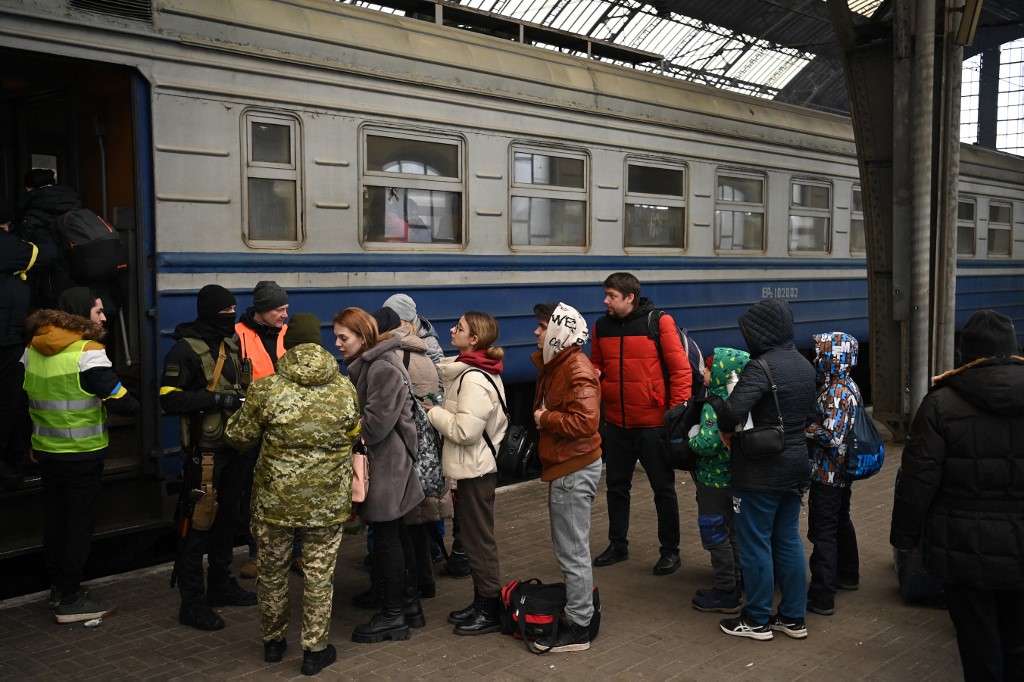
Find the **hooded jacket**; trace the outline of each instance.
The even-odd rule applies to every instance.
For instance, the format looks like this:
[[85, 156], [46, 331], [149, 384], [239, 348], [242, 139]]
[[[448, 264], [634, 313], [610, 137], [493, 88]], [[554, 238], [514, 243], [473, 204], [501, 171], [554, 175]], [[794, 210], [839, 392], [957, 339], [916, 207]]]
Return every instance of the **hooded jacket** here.
[[[690, 449], [698, 455], [696, 474], [698, 483], [713, 488], [725, 488], [731, 486], [731, 471], [729, 453], [719, 435], [719, 427], [717, 414], [711, 404], [705, 402], [702, 408], [698, 432], [689, 442]], [[709, 394], [725, 399], [729, 396], [729, 382], [735, 384], [749, 361], [750, 355], [745, 351], [724, 347], [714, 349], [710, 373], [711, 381], [708, 387]]]
[[[77, 385], [84, 393], [93, 395], [100, 399], [102, 406], [101, 423], [105, 421], [105, 410], [124, 416], [135, 416], [139, 410], [139, 402], [127, 392], [114, 372], [103, 345], [99, 341], [105, 334], [102, 326], [83, 318], [60, 311], [44, 309], [35, 312], [27, 321], [27, 328], [32, 338], [22, 358], [26, 371], [25, 387], [31, 401], [48, 401], [46, 383], [62, 377], [49, 377], [38, 383], [30, 375], [47, 375], [43, 367], [36, 367], [37, 363], [44, 365], [51, 364], [61, 353], [77, 352]], [[39, 446], [35, 434], [33, 440], [35, 453], [40, 458], [58, 457], [62, 460], [84, 460], [100, 458], [105, 454], [106, 446], [87, 452], [51, 452]], [[33, 414], [34, 434], [40, 426]]]
[[818, 395], [812, 422], [806, 427], [806, 436], [809, 442], [812, 461], [812, 481], [833, 487], [847, 487], [845, 478], [848, 443], [853, 433], [854, 419], [871, 418], [864, 410], [859, 388], [850, 376], [850, 369], [858, 363], [858, 341], [852, 336], [841, 331], [814, 335], [816, 353], [815, 366]]
[[[604, 419], [609, 423], [620, 428], [659, 428], [664, 426], [664, 413], [670, 407], [686, 402], [691, 397], [691, 370], [689, 360], [681, 342], [676, 324], [669, 314], [662, 315], [658, 322], [664, 361], [667, 367], [664, 371], [656, 345], [648, 335], [647, 317], [654, 309], [650, 299], [640, 298], [634, 311], [624, 318], [605, 315], [595, 322], [591, 356], [591, 361], [600, 374]], [[670, 389], [666, 390], [665, 381], [666, 370], [669, 378]]]
[[[494, 445], [501, 442], [508, 427], [508, 421], [499, 403], [498, 394], [481, 371], [468, 371], [475, 368], [457, 358], [445, 358], [438, 366], [444, 385], [444, 399], [442, 405], [429, 410], [427, 414], [431, 423], [444, 439], [442, 454], [442, 467], [444, 475], [453, 480], [477, 478], [497, 471], [496, 459], [483, 438], [485, 429]], [[490, 376], [501, 392], [501, 399], [504, 400], [504, 388], [499, 374], [495, 373]]]
[[903, 453], [901, 473], [896, 486], [890, 540], [894, 547], [905, 550], [920, 546], [927, 571], [936, 580], [982, 590], [1024, 589], [1024, 390], [1024, 358], [1015, 356], [998, 359], [982, 358], [938, 377], [916, 413]]
[[417, 451], [418, 441], [412, 401], [413, 397], [406, 383], [407, 373], [394, 351], [399, 347], [402, 338], [390, 335], [348, 363], [349, 373], [358, 393], [362, 418], [361, 425], [361, 436], [366, 445], [371, 481], [366, 499], [362, 504], [360, 514], [367, 522], [387, 522], [403, 517], [416, 507], [424, 498], [423, 490], [413, 466], [413, 456]]
[[340, 374], [336, 359], [318, 344], [306, 343], [292, 348], [279, 359], [277, 372], [254, 382], [249, 388], [244, 405], [229, 418], [224, 436], [236, 449], [243, 450], [259, 445], [260, 453], [254, 473], [252, 499], [252, 517], [265, 523], [288, 527], [321, 527], [338, 525], [351, 516], [352, 446], [358, 432], [359, 414], [357, 393], [351, 382]]
[[426, 342], [428, 356], [435, 365], [439, 364], [444, 358], [444, 354], [440, 344], [438, 334], [430, 321], [422, 316], [417, 316], [417, 336]]
[[585, 320], [574, 309], [560, 302], [551, 317], [542, 343], [543, 349], [532, 354], [531, 358], [540, 371], [535, 391], [534, 410], [543, 409], [539, 423], [539, 455], [542, 469], [541, 481], [551, 481], [582, 469], [600, 458], [601, 438], [599, 434], [601, 397], [599, 375], [581, 349], [589, 337]]
[[738, 456], [731, 456], [733, 489], [767, 493], [803, 495], [810, 482], [810, 465], [804, 429], [813, 411], [815, 402], [815, 375], [813, 367], [797, 350], [794, 343], [794, 319], [789, 305], [784, 300], [770, 299], [754, 304], [739, 318], [739, 327], [752, 357], [728, 399], [713, 395], [707, 399], [718, 415], [720, 431], [731, 432], [745, 422], [749, 412], [755, 427], [777, 424], [778, 414], [767, 375], [755, 360], [761, 359], [767, 363], [778, 389], [778, 400], [785, 432], [784, 451], [777, 456], [753, 460]]

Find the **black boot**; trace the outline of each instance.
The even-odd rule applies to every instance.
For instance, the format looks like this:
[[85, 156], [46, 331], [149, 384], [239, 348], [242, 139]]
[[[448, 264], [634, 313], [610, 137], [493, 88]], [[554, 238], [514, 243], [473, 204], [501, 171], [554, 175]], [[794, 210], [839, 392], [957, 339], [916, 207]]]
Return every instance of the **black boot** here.
[[301, 674], [309, 676], [316, 675], [326, 667], [334, 663], [337, 657], [335, 647], [329, 643], [326, 648], [318, 652], [308, 651], [304, 651], [301, 667]]
[[500, 601], [498, 597], [488, 598], [478, 597], [475, 603], [476, 609], [473, 619], [457, 624], [454, 630], [455, 635], [468, 636], [480, 635], [500, 631], [500, 620], [499, 613]]
[[471, 621], [475, 618], [479, 600], [479, 596], [474, 589], [474, 600], [466, 607], [462, 609], [450, 612], [447, 619], [450, 624], [457, 625]]
[[392, 609], [386, 608], [374, 615], [368, 623], [357, 626], [352, 635], [352, 641], [359, 643], [376, 643], [389, 639], [395, 641], [410, 639], [410, 632], [402, 608]]
[[425, 626], [426, 622], [419, 599], [419, 590], [416, 583], [416, 575], [411, 571], [406, 574], [406, 581], [404, 593], [404, 598], [403, 613], [406, 625], [411, 628], [420, 628]]

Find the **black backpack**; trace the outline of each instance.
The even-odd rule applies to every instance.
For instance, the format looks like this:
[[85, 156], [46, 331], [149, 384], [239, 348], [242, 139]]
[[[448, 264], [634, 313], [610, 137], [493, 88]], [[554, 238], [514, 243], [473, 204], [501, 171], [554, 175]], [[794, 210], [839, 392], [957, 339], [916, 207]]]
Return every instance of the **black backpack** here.
[[127, 253], [116, 232], [110, 225], [92, 211], [86, 208], [68, 211], [56, 219], [56, 226], [65, 262], [72, 277], [78, 282], [86, 284], [114, 279], [128, 270]]
[[[677, 326], [676, 329], [691, 366], [691, 401], [704, 396], [705, 390], [703, 377], [704, 357], [699, 345], [687, 334], [685, 329]], [[654, 341], [665, 378], [666, 390], [669, 389], [668, 371], [664, 359], [664, 355], [660, 339], [660, 331], [659, 322], [661, 317], [667, 313], [662, 310], [653, 310], [648, 313], [647, 320], [648, 337]]]

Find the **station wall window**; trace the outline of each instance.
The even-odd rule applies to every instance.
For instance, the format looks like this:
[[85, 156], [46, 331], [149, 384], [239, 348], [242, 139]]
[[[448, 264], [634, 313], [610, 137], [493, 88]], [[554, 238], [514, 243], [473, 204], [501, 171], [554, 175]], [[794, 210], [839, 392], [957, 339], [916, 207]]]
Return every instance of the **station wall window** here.
[[369, 129], [364, 131], [364, 148], [362, 210], [362, 241], [372, 243], [422, 244], [428, 243], [462, 244], [464, 236], [464, 182], [463, 142], [460, 138], [430, 135], [415, 135], [403, 132]]
[[976, 230], [976, 204], [974, 199], [960, 199], [958, 203], [957, 218], [957, 255], [971, 256], [975, 254]]
[[810, 252], [829, 253], [831, 246], [831, 186], [824, 183], [800, 180], [793, 180], [791, 184], [790, 198], [788, 243], [790, 252]]
[[245, 148], [245, 167], [246, 181], [244, 186], [243, 205], [246, 241], [254, 246], [273, 247], [292, 247], [302, 241], [301, 218], [301, 128], [299, 120], [292, 116], [268, 112], [248, 111], [243, 117]]
[[1010, 256], [1012, 243], [1011, 232], [1012, 205], [993, 201], [989, 203], [988, 244], [988, 256]]
[[514, 147], [512, 151], [512, 182], [510, 215], [511, 219], [511, 245], [515, 245], [587, 247], [587, 157], [581, 153]]
[[762, 176], [730, 172], [719, 172], [716, 179], [715, 224], [715, 250], [720, 251], [763, 251], [765, 247], [765, 191], [766, 179]]
[[624, 233], [624, 247], [662, 247], [680, 249], [685, 248], [686, 225], [686, 168], [681, 166], [667, 166], [638, 160], [627, 162]]
[[863, 200], [861, 188], [854, 186], [852, 193], [849, 236], [850, 234], [850, 250], [851, 254], [866, 254], [865, 225], [863, 207]]

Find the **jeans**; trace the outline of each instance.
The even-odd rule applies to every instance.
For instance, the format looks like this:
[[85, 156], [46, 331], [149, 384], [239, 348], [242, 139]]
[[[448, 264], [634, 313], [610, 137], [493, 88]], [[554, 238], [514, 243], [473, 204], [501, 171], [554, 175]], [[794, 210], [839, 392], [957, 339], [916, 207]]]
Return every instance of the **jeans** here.
[[565, 614], [577, 625], [588, 626], [594, 613], [593, 600], [593, 581], [590, 548], [591, 507], [595, 497], [601, 471], [601, 461], [597, 460], [582, 469], [549, 482], [548, 502], [552, 541], [556, 558], [564, 575], [567, 599]]
[[680, 533], [678, 502], [674, 485], [674, 472], [663, 440], [663, 428], [646, 428], [624, 429], [605, 423], [601, 429], [603, 456], [607, 470], [607, 498], [609, 522], [609, 542], [618, 549], [627, 549], [630, 512], [630, 492], [635, 465], [639, 460], [645, 471], [653, 492], [658, 521], [658, 535], [661, 554], [678, 553]]
[[1024, 620], [1020, 617], [1024, 610], [1024, 590], [982, 590], [954, 584], [943, 584], [948, 612], [955, 627], [965, 682], [1015, 680], [1024, 680]]
[[61, 602], [71, 603], [79, 592], [85, 564], [90, 553], [94, 531], [98, 499], [102, 488], [103, 458], [74, 461], [61, 461], [58, 454], [40, 458], [45, 516], [43, 540], [45, 563], [51, 581], [59, 588]]
[[754, 623], [766, 624], [771, 613], [776, 579], [780, 585], [782, 595], [777, 614], [792, 619], [801, 619], [805, 617], [807, 598], [806, 563], [799, 531], [799, 517], [802, 499], [796, 495], [734, 490], [733, 494], [746, 600], [743, 610], [743, 616]]
[[370, 523], [374, 533], [374, 545], [371, 555], [373, 564], [372, 577], [374, 584], [380, 581], [384, 603], [384, 609], [388, 611], [401, 610], [405, 602], [405, 594], [407, 586], [415, 590], [415, 552], [406, 526], [403, 519], [399, 518], [391, 521]]
[[857, 584], [859, 580], [859, 558], [856, 534], [850, 515], [851, 487], [838, 488], [815, 482], [811, 484], [808, 507], [808, 539], [814, 545], [809, 562], [811, 577], [808, 600], [823, 608], [833, 608], [838, 582]]

